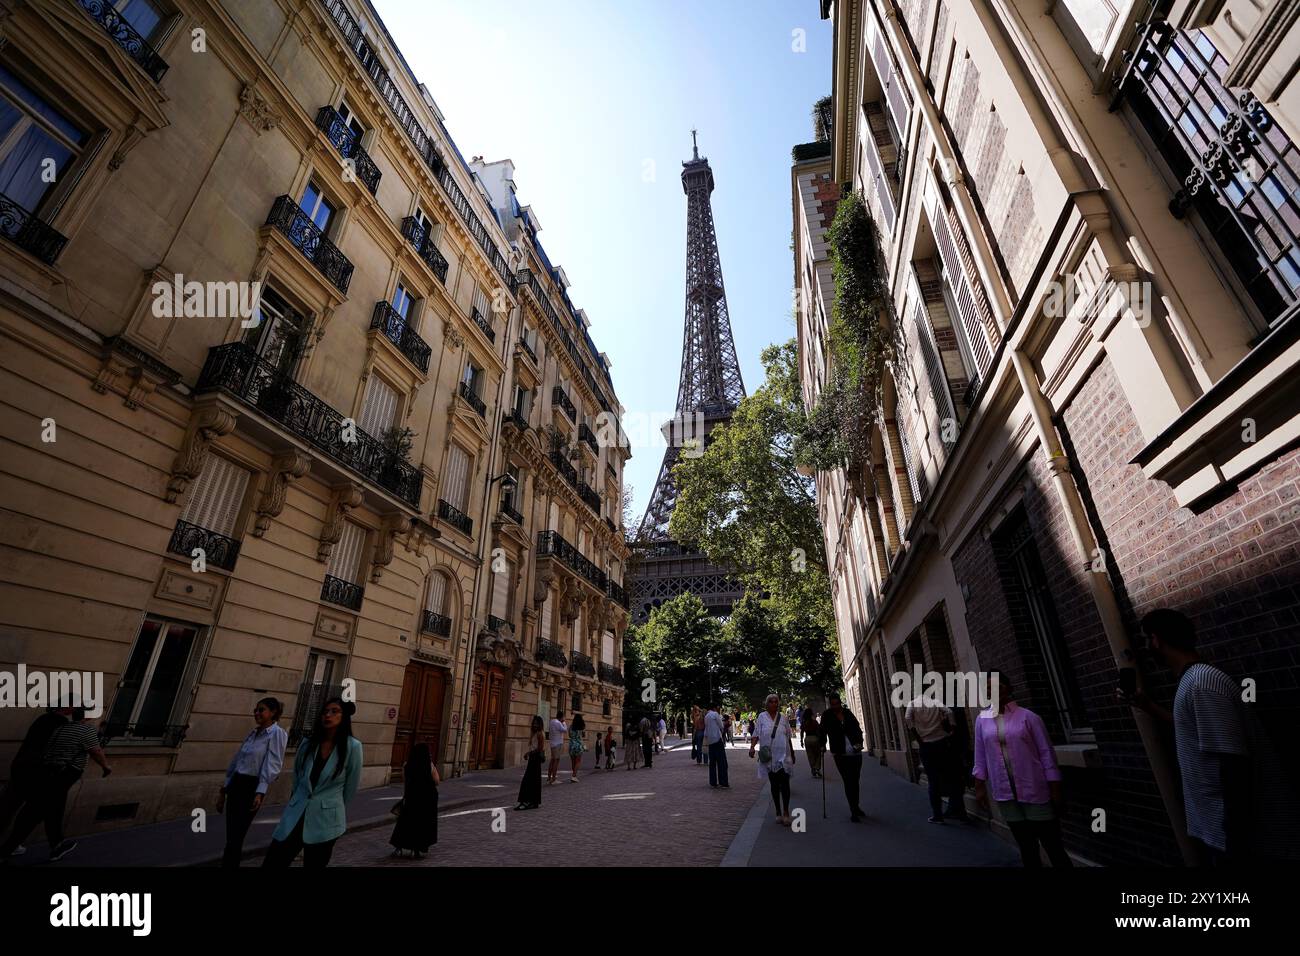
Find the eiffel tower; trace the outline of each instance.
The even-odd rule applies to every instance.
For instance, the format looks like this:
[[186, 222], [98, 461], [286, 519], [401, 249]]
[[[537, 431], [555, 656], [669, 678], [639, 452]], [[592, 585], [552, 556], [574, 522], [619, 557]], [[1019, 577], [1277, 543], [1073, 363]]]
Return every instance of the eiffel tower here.
[[707, 159], [701, 158], [693, 129], [693, 159], [683, 163], [682, 182], [687, 201], [687, 242], [684, 332], [680, 378], [674, 421], [663, 426], [668, 442], [656, 485], [633, 545], [635, 557], [632, 591], [633, 620], [643, 622], [654, 607], [686, 591], [696, 594], [714, 616], [727, 616], [744, 591], [742, 587], [695, 549], [672, 540], [668, 528], [677, 493], [672, 471], [680, 456], [698, 453], [691, 446], [696, 440], [706, 444], [710, 431], [730, 420], [745, 392], [733, 342], [710, 199], [715, 180]]

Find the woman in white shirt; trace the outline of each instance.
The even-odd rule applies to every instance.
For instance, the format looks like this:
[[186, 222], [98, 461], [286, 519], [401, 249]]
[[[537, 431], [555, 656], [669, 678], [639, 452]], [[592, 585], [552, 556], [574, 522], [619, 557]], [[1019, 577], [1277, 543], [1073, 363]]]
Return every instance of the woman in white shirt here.
[[776, 823], [787, 826], [792, 822], [789, 811], [790, 797], [790, 780], [795, 762], [792, 733], [789, 721], [780, 711], [780, 697], [774, 693], [766, 698], [764, 712], [760, 714], [751, 740], [749, 756], [754, 759], [755, 747], [759, 748], [757, 771], [758, 779], [768, 779], [776, 812]]

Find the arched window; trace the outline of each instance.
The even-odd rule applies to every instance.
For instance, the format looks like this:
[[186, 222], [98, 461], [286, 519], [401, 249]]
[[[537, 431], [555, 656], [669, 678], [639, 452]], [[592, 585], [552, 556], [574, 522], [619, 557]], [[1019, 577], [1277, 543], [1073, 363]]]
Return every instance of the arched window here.
[[448, 577], [442, 572], [434, 571], [429, 576], [426, 588], [424, 609], [421, 622], [421, 632], [441, 637], [450, 637], [452, 629], [452, 612], [449, 591], [450, 583]]

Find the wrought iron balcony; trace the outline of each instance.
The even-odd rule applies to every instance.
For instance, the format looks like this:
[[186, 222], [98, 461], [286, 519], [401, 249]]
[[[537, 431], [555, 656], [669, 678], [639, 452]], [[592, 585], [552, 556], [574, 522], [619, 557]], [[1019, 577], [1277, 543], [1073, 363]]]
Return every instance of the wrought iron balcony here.
[[552, 396], [553, 404], [561, 408], [571, 421], [576, 421], [576, 410], [573, 403], [560, 385], [553, 386]]
[[518, 408], [512, 408], [506, 417], [504, 423], [512, 426], [522, 433], [527, 431], [530, 426]]
[[518, 524], [523, 524], [524, 518], [522, 514], [516, 510], [512, 503], [508, 501], [503, 501], [501, 508], [501, 512]]
[[281, 195], [274, 203], [266, 222], [280, 231], [299, 252], [342, 294], [346, 294], [353, 271], [353, 265], [289, 195]]
[[593, 454], [598, 454], [598, 443], [594, 434], [587, 425], [584, 423], [579, 425], [578, 437], [580, 441], [584, 443], [589, 447]]
[[549, 457], [551, 462], [570, 485], [576, 488], [578, 483], [576, 468], [569, 462], [563, 453], [559, 451], [552, 451]]
[[428, 265], [441, 282], [445, 283], [449, 266], [448, 262], [438, 249], [432, 238], [432, 230], [414, 217], [407, 217], [402, 221], [401, 234], [409, 241], [419, 257]]
[[195, 548], [203, 550], [205, 564], [228, 571], [232, 571], [240, 551], [240, 542], [235, 539], [203, 528], [183, 520], [178, 520], [168, 546], [168, 551], [191, 559]]
[[343, 580], [327, 574], [324, 578], [321, 594], [321, 600], [345, 607], [355, 611], [360, 610], [364, 593], [364, 587]]
[[554, 642], [544, 639], [540, 639], [536, 650], [535, 659], [544, 663], [561, 668], [565, 667], [569, 661], [560, 646]]
[[480, 329], [490, 342], [495, 343], [495, 331], [490, 323], [477, 308], [472, 308], [471, 313], [471, 317], [475, 325]]
[[382, 174], [371, 158], [361, 145], [353, 130], [345, 123], [334, 107], [328, 105], [321, 108], [316, 117], [316, 125], [322, 131], [344, 160], [351, 160], [358, 180], [374, 195]]
[[1175, 30], [1167, 21], [1153, 21], [1143, 28], [1123, 74], [1113, 108], [1127, 100], [1180, 185], [1168, 207], [1179, 219], [1194, 208], [1267, 322], [1276, 323], [1300, 302], [1300, 195], [1294, 186], [1300, 171], [1300, 151], [1250, 91], [1229, 91], [1221, 82], [1228, 63], [1202, 32]]
[[458, 386], [458, 392], [461, 398], [475, 410], [480, 417], [485, 417], [486, 413], [486, 406], [483, 400], [476, 394], [468, 383], [461, 381]]
[[570, 668], [574, 673], [586, 676], [595, 676], [596, 670], [594, 662], [589, 656], [576, 651], [572, 653], [570, 664]]
[[386, 301], [380, 301], [376, 303], [370, 328], [381, 330], [386, 338], [414, 365], [423, 373], [428, 373], [432, 348], [407, 324], [407, 320]]
[[509, 621], [497, 617], [490, 614], [487, 619], [487, 629], [492, 632], [499, 635], [505, 634], [508, 635], [513, 633], [513, 628]]
[[414, 508], [419, 507], [423, 476], [422, 471], [404, 460], [398, 459], [377, 440], [360, 428], [355, 428], [354, 441], [345, 441], [344, 416], [260, 357], [246, 344], [235, 342], [209, 349], [208, 357], [195, 387], [196, 394], [217, 390], [226, 391], [368, 481], [401, 499]]
[[445, 637], [450, 637], [452, 622], [450, 618], [429, 610], [425, 610], [422, 615], [421, 628], [422, 632]]
[[606, 592], [609, 597], [625, 609], [629, 608], [629, 599], [626, 590], [619, 584], [611, 580], [607, 582]]
[[537, 361], [537, 357], [533, 348], [526, 340], [521, 337], [518, 341], [519, 344], [524, 351], [535, 364]]
[[159, 743], [164, 747], [178, 747], [186, 736], [188, 724], [170, 724], [150, 722], [126, 723], [107, 722], [99, 727], [98, 734], [101, 745], [106, 746], [116, 739], [120, 740], [129, 739], [151, 743]]
[[585, 579], [600, 591], [606, 592], [608, 583], [607, 575], [582, 555], [578, 549], [564, 539], [557, 531], [543, 531], [538, 534], [538, 557], [555, 557], [577, 574]]
[[110, 0], [78, 0], [79, 4], [106, 32], [145, 72], [155, 83], [160, 82], [169, 66], [144, 38], [121, 15]]
[[576, 486], [580, 499], [599, 516], [601, 510], [602, 504], [600, 496], [597, 492], [584, 482], [579, 481]]
[[0, 234], [13, 243], [47, 264], [52, 265], [66, 244], [66, 238], [9, 197], [0, 193]]
[[598, 666], [598, 670], [599, 680], [605, 683], [621, 687], [625, 685], [624, 677], [619, 669], [611, 665], [601, 662]]
[[441, 498], [438, 503], [438, 517], [445, 521], [453, 527], [468, 536], [472, 536], [472, 519]]

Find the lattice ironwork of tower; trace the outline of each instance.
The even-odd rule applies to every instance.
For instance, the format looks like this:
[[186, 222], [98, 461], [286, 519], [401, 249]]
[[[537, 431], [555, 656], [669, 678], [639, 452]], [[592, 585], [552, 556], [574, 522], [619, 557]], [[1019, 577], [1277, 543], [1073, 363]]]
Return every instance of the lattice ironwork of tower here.
[[706, 445], [710, 431], [728, 421], [745, 393], [732, 335], [711, 205], [714, 177], [707, 159], [701, 158], [695, 143], [692, 160], [683, 163], [682, 182], [687, 201], [685, 312], [682, 360], [674, 422], [664, 426], [668, 442], [658, 479], [637, 533], [632, 588], [633, 620], [644, 621], [653, 607], [684, 592], [695, 593], [714, 616], [727, 616], [744, 591], [742, 587], [690, 546], [672, 540], [668, 528], [677, 493], [672, 471], [682, 454], [691, 454], [690, 443], [701, 438]]

